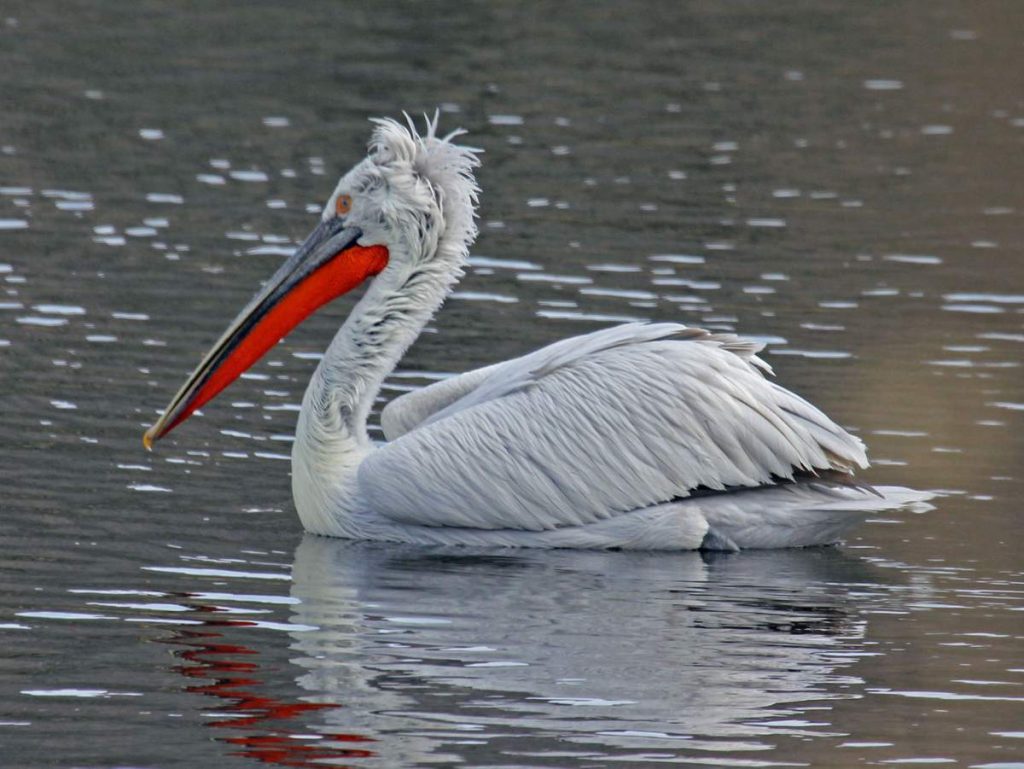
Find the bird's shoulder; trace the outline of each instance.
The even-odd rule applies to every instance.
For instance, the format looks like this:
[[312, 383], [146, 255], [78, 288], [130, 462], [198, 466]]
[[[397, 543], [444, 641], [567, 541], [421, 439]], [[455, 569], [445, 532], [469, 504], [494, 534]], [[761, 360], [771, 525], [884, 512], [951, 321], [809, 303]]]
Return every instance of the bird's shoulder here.
[[[672, 375], [674, 370], [691, 362], [716, 367], [731, 366], [750, 372], [770, 373], [770, 367], [756, 355], [764, 345], [732, 334], [714, 333], [676, 323], [628, 323], [557, 341], [523, 356], [452, 377], [395, 399], [383, 410], [382, 423], [386, 436], [392, 440], [416, 428], [437, 422], [467, 409], [540, 385], [555, 385], [563, 375], [586, 373], [607, 382], [611, 378], [641, 380]], [[628, 362], [634, 364], [633, 368], [621, 368]]]

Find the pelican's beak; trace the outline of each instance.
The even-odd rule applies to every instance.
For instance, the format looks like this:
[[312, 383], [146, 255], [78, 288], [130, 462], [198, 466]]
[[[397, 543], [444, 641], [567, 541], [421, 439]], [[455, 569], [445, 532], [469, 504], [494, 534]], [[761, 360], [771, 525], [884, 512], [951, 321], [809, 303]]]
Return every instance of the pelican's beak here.
[[388, 250], [383, 246], [362, 247], [356, 243], [363, 233], [357, 227], [346, 227], [338, 217], [321, 222], [294, 254], [287, 260], [235, 319], [170, 402], [160, 419], [146, 431], [143, 441], [147, 449], [228, 386], [303, 320], [324, 304], [359, 285], [368, 277], [378, 274], [388, 263]]

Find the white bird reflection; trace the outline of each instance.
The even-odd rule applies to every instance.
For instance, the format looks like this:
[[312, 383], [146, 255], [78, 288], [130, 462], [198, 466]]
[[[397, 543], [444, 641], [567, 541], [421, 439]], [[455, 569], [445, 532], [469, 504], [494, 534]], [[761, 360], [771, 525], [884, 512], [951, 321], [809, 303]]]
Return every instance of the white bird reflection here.
[[508, 762], [526, 756], [581, 760], [604, 757], [635, 761], [768, 750], [778, 735], [828, 735], [826, 700], [854, 696], [860, 681], [843, 671], [859, 655], [866, 625], [849, 594], [849, 584], [869, 581], [870, 567], [833, 549], [779, 551], [715, 557], [566, 551], [504, 552], [382, 546], [307, 536], [297, 549], [293, 574], [294, 624], [307, 630], [292, 633], [300, 686], [312, 695], [303, 699], [344, 705], [317, 713], [321, 731], [366, 734], [386, 766], [405, 766], [460, 757], [476, 764]]

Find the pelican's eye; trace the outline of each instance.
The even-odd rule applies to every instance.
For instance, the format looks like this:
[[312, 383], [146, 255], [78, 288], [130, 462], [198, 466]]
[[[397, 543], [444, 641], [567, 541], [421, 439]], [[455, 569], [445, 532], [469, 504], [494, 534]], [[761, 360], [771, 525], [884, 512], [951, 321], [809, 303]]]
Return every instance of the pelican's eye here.
[[350, 212], [352, 205], [352, 197], [347, 194], [342, 194], [337, 197], [335, 205], [336, 213], [340, 216], [344, 216]]

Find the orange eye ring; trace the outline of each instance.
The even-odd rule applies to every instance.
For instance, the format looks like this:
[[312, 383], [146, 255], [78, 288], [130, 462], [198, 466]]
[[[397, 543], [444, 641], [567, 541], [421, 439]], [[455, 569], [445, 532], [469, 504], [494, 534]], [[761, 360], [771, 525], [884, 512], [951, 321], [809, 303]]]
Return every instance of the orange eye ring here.
[[339, 215], [344, 215], [348, 214], [352, 206], [352, 197], [347, 194], [342, 194], [337, 197], [335, 205], [336, 213]]

